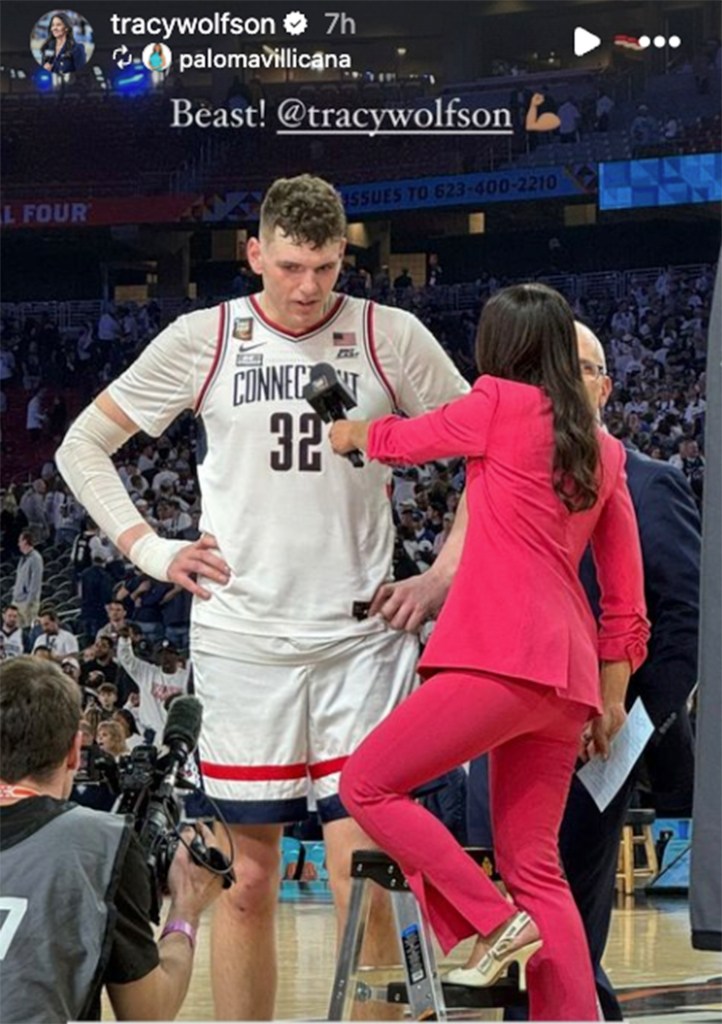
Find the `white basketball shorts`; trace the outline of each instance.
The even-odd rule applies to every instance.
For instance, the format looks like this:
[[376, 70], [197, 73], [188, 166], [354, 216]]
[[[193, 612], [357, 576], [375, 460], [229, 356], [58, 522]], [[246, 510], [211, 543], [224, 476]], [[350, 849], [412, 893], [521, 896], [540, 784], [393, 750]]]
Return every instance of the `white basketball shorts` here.
[[311, 794], [322, 822], [348, 816], [338, 796], [339, 775], [346, 760], [368, 733], [413, 690], [419, 649], [417, 636], [389, 629], [338, 640], [300, 639], [262, 637], [194, 626], [190, 634], [195, 692], [203, 704], [203, 725], [199, 748], [204, 787], [229, 822], [244, 824], [285, 823], [305, 819]]

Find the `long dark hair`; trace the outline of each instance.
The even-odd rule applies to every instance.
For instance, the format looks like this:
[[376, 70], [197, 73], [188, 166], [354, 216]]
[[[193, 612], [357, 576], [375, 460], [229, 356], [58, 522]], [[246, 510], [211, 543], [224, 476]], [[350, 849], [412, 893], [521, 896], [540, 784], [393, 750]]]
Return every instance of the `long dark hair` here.
[[555, 492], [572, 513], [592, 508], [598, 498], [599, 449], [594, 414], [581, 377], [573, 313], [564, 298], [556, 291], [542, 284], [531, 283], [508, 287], [495, 294], [484, 306], [477, 333], [476, 358], [480, 373], [542, 387], [552, 402], [555, 444], [552, 475]]
[[61, 11], [55, 11], [49, 20], [48, 25], [49, 36], [45, 44], [46, 49], [52, 43], [54, 46], [55, 41], [51, 31], [52, 21], [57, 17], [64, 25], [66, 32], [65, 44], [70, 52], [75, 45], [75, 41], [72, 23], [65, 12]]

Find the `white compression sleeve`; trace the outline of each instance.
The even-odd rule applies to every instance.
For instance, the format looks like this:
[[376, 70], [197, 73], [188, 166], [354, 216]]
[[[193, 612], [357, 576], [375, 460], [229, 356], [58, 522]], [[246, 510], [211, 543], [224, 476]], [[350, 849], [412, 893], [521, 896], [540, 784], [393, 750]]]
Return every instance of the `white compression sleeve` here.
[[[110, 458], [132, 435], [103, 412], [95, 403], [91, 403], [72, 424], [55, 456], [58, 469], [74, 495], [115, 545], [122, 533], [135, 526], [147, 524], [132, 502]], [[171, 561], [179, 549], [187, 545], [188, 541], [173, 541], [160, 538], [153, 531], [136, 539], [128, 555], [141, 570], [157, 579], [168, 580], [167, 571]]]

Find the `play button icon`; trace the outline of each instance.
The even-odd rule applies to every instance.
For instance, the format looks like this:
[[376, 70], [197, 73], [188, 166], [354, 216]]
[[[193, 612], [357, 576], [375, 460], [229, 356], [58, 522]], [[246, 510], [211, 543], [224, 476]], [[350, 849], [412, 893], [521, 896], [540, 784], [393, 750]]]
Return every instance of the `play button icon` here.
[[581, 27], [576, 27], [574, 31], [574, 52], [576, 56], [582, 56], [601, 45], [601, 38], [593, 33]]

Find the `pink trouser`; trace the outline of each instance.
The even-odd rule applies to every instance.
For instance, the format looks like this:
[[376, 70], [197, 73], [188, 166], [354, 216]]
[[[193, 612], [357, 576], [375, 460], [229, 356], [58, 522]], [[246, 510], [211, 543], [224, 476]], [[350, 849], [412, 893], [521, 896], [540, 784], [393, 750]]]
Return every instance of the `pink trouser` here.
[[[559, 697], [551, 687], [479, 673], [446, 670], [430, 678], [369, 735], [345, 765], [339, 790], [346, 808], [374, 841], [400, 864], [445, 953], [469, 935], [491, 933], [519, 909], [527, 910], [539, 928], [544, 945], [527, 966], [531, 1020], [598, 1020], [592, 965], [581, 920], [559, 865], [558, 834], [583, 727], [591, 708]], [[490, 751], [491, 809], [497, 867], [515, 903], [512, 907], [438, 819], [408, 796], [416, 786], [486, 751]]]

